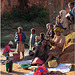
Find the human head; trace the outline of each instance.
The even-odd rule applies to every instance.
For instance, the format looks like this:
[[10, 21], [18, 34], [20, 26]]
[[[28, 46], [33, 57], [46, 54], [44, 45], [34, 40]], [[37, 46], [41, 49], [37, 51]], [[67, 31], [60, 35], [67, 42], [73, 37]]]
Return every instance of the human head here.
[[43, 33], [40, 33], [41, 40], [44, 40], [45, 38], [45, 33], [41, 32]]
[[54, 29], [55, 34], [58, 36], [60, 36], [62, 31], [63, 31], [61, 28], [57, 27]]
[[32, 35], [33, 34], [35, 33], [35, 29], [33, 27], [31, 30]]
[[10, 46], [14, 45], [13, 44], [12, 40], [11, 42], [10, 40], [8, 44], [10, 45], [8, 46]]
[[49, 28], [50, 30], [53, 29], [53, 25], [49, 25]]
[[61, 10], [59, 13], [60, 17], [65, 17], [66, 13], [66, 10]]
[[74, 6], [74, 2], [70, 2], [68, 5], [69, 9], [72, 9]]
[[65, 7], [66, 12], [69, 13], [69, 8], [67, 4]]
[[45, 40], [44, 39], [41, 43], [41, 44], [44, 48], [47, 44], [47, 41]]
[[16, 29], [18, 29], [18, 33], [22, 33], [23, 28], [21, 26]]
[[41, 40], [40, 36], [36, 36], [35, 39], [36, 43], [37, 42]]
[[51, 23], [47, 23], [46, 26], [47, 29], [49, 29], [49, 25], [51, 25]]

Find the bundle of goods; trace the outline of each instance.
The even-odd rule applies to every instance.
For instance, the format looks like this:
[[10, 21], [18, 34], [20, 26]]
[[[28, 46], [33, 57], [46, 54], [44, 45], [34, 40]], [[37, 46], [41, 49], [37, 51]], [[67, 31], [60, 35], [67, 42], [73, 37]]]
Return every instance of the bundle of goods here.
[[48, 69], [42, 66], [40, 66], [35, 70], [33, 75], [38, 75], [47, 74], [48, 73]]

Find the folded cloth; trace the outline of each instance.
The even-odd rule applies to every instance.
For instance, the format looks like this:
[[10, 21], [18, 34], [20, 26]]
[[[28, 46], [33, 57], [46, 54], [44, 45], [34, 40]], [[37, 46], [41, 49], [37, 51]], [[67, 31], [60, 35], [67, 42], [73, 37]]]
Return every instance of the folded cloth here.
[[44, 60], [43, 62], [39, 57], [37, 57], [33, 60], [32, 64], [44, 64]]

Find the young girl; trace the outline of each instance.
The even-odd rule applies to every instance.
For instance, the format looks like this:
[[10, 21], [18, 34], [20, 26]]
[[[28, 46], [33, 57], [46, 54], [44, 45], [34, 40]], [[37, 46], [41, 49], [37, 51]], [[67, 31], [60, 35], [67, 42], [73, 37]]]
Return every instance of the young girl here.
[[13, 52], [15, 51], [10, 49], [10, 48], [13, 44], [13, 42], [11, 40], [8, 44], [9, 45], [6, 45], [4, 50], [3, 53], [4, 57], [5, 56], [8, 61], [9, 58], [9, 52]]

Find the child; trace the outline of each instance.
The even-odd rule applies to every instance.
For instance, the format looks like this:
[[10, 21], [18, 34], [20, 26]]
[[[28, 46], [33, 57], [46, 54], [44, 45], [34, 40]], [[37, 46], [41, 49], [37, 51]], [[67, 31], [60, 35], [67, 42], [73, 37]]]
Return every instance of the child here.
[[32, 27], [31, 32], [29, 44], [29, 51], [30, 49], [29, 55], [32, 50], [32, 48], [35, 44], [35, 38], [36, 34], [35, 33], [35, 29], [33, 28]]
[[21, 52], [24, 60], [24, 56], [25, 48], [24, 44], [26, 41], [26, 36], [24, 32], [23, 33], [23, 29], [20, 25], [20, 27], [18, 27], [18, 30], [15, 35], [15, 41], [17, 44], [17, 48], [16, 48], [18, 53], [20, 53]]
[[3, 53], [4, 56], [8, 58], [6, 58], [8, 61], [9, 57], [9, 52], [15, 52], [9, 48], [13, 45], [13, 42], [11, 41], [7, 44], [9, 45], [6, 45], [4, 50]]

